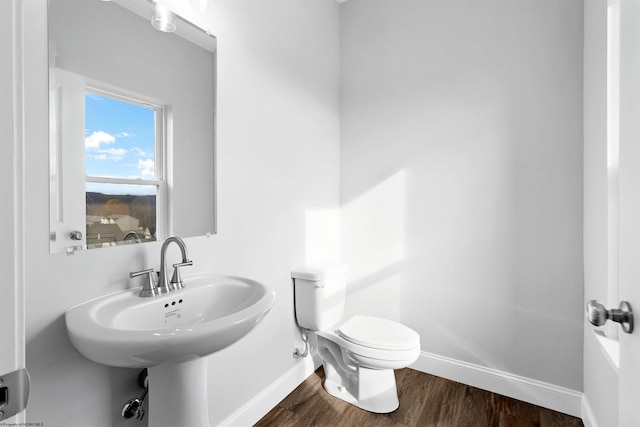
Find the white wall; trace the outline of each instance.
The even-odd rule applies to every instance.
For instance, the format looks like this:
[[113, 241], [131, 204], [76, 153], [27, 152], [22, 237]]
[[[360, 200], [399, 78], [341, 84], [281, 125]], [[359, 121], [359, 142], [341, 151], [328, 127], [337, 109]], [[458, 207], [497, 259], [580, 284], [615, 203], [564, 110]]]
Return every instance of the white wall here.
[[[339, 6], [332, 0], [285, 1], [221, 0], [216, 2], [215, 22], [211, 23], [218, 40], [218, 236], [186, 239], [194, 265], [192, 272], [206, 271], [247, 276], [274, 288], [278, 300], [262, 324], [241, 341], [209, 358], [210, 420], [215, 426], [295, 366], [291, 353], [300, 341], [293, 314], [293, 291], [289, 271], [321, 253], [317, 248], [327, 242], [333, 253], [337, 251], [338, 232], [323, 236], [325, 221], [332, 222], [339, 205]], [[86, 360], [73, 348], [66, 336], [63, 315], [67, 308], [87, 299], [131, 286], [127, 273], [148, 266], [159, 267], [159, 243], [82, 252], [69, 256], [48, 254], [48, 183], [46, 29], [45, 1], [27, 0], [25, 4], [29, 24], [25, 42], [26, 102], [26, 281], [27, 365], [33, 381], [27, 420], [53, 426], [64, 425], [118, 426], [126, 424], [118, 415], [124, 402], [139, 393], [135, 381], [138, 371], [105, 367]]]
[[581, 0], [501, 0], [471, 1], [351, 0], [341, 6], [341, 186], [343, 258], [350, 264], [349, 310], [396, 318], [419, 332], [425, 352], [578, 391], [582, 389], [582, 6]]

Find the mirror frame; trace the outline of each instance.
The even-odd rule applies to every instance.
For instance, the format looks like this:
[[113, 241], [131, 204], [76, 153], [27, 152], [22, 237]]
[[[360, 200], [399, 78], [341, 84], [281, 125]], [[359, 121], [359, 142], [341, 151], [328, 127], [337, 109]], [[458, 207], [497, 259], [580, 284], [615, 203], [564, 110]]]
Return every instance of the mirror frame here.
[[[178, 24], [176, 35], [210, 52], [213, 57], [213, 74], [211, 78], [213, 82], [213, 95], [212, 140], [212, 179], [210, 192], [212, 197], [211, 216], [209, 223], [202, 232], [181, 235], [182, 237], [207, 236], [217, 233], [217, 71], [217, 39], [207, 30], [175, 13]], [[52, 120], [55, 109], [55, 100], [52, 95], [52, 88], [56, 89], [52, 81], [52, 70], [55, 66], [55, 59], [52, 47], [49, 48], [49, 83], [50, 158], [50, 253], [57, 253], [64, 252], [70, 254], [77, 250], [86, 249], [86, 236], [81, 243], [68, 239], [65, 243], [60, 242], [61, 233], [65, 239], [68, 233], [71, 239], [75, 232], [71, 230], [60, 233], [56, 233], [54, 222], [55, 212], [58, 208], [54, 199], [60, 199], [54, 190], [55, 186], [51, 180], [51, 176], [63, 170], [57, 157], [56, 125]], [[154, 0], [113, 0], [114, 3], [132, 13], [150, 20], [150, 16], [153, 9]], [[166, 229], [166, 233], [159, 235], [157, 240], [165, 239], [174, 233], [173, 221], [175, 220], [173, 213], [172, 196], [166, 205], [168, 211], [165, 216], [169, 225]], [[47, 18], [49, 24], [47, 34], [50, 45], [52, 40], [51, 27], [51, 0], [49, 0]], [[170, 163], [166, 168], [167, 172], [173, 168]], [[208, 180], [205, 189], [209, 192]], [[100, 0], [84, 0], [100, 2]], [[81, 182], [84, 186], [85, 179]], [[168, 145], [172, 143], [170, 138]], [[171, 157], [171, 153], [165, 157]], [[86, 205], [84, 211], [86, 216]], [[86, 220], [82, 223], [86, 225]]]

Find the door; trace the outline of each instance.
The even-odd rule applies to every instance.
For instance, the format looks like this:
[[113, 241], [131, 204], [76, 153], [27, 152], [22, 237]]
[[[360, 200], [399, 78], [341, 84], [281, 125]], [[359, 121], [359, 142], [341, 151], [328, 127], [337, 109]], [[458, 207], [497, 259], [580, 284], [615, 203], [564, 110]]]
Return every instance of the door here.
[[[11, 416], [15, 402], [24, 398], [19, 389], [29, 386], [19, 374], [10, 374], [24, 367], [24, 325], [22, 319], [23, 304], [22, 289], [23, 278], [22, 271], [22, 254], [23, 236], [22, 229], [21, 174], [22, 142], [21, 125], [22, 121], [20, 88], [22, 79], [18, 57], [15, 53], [19, 51], [21, 0], [3, 1], [3, 12], [0, 16], [0, 52], [7, 53], [0, 62], [0, 126], [3, 149], [3, 153], [0, 157], [0, 194], [2, 198], [2, 208], [0, 212], [0, 234], [2, 241], [0, 248], [0, 271], [2, 275], [0, 286], [0, 423], [24, 422], [23, 415]], [[17, 380], [18, 388], [12, 387]]]
[[[585, 0], [584, 113], [584, 234], [585, 300], [599, 299], [610, 309], [617, 309], [621, 301], [627, 301], [637, 312], [636, 321], [640, 323], [640, 204], [640, 0]], [[613, 426], [629, 427], [640, 426], [640, 325], [636, 325], [632, 333], [624, 333], [618, 324], [610, 322], [597, 329], [585, 321], [584, 348], [584, 387], [583, 418], [586, 426], [608, 427]]]
[[[619, 297], [621, 301], [628, 301], [636, 311], [636, 319], [640, 324], [640, 129], [640, 0], [621, 0], [620, 5], [620, 116], [619, 214]], [[618, 372], [619, 388], [619, 413], [621, 426], [640, 426], [640, 327], [636, 327], [632, 334], [620, 333], [620, 367]]]

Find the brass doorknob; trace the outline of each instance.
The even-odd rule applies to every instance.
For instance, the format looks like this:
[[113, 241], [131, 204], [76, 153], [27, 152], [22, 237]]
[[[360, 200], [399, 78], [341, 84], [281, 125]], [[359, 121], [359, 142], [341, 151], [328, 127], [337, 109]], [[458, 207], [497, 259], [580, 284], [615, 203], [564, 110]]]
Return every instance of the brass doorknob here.
[[625, 301], [621, 301], [619, 309], [607, 309], [604, 304], [596, 300], [592, 300], [587, 303], [586, 310], [586, 316], [590, 323], [596, 326], [603, 326], [608, 319], [621, 324], [622, 330], [627, 333], [632, 333], [634, 324], [633, 319], [633, 313], [630, 304]]

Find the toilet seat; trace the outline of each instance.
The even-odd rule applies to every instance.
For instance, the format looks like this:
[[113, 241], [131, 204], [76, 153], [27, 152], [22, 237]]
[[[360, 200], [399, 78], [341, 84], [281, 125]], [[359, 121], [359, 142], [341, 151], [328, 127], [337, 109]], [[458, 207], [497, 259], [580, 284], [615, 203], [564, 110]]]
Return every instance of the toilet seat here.
[[410, 350], [419, 345], [420, 338], [416, 332], [404, 325], [397, 322], [386, 319], [369, 316], [355, 315], [338, 327], [337, 331], [340, 336], [346, 340], [355, 344], [365, 347], [383, 350]]
[[356, 315], [342, 324], [334, 330], [324, 331], [317, 331], [316, 334], [333, 342], [349, 352], [350, 358], [364, 366], [376, 369], [396, 369], [408, 366], [416, 360], [420, 353], [420, 346], [419, 335], [411, 329], [394, 321], [373, 317]]

